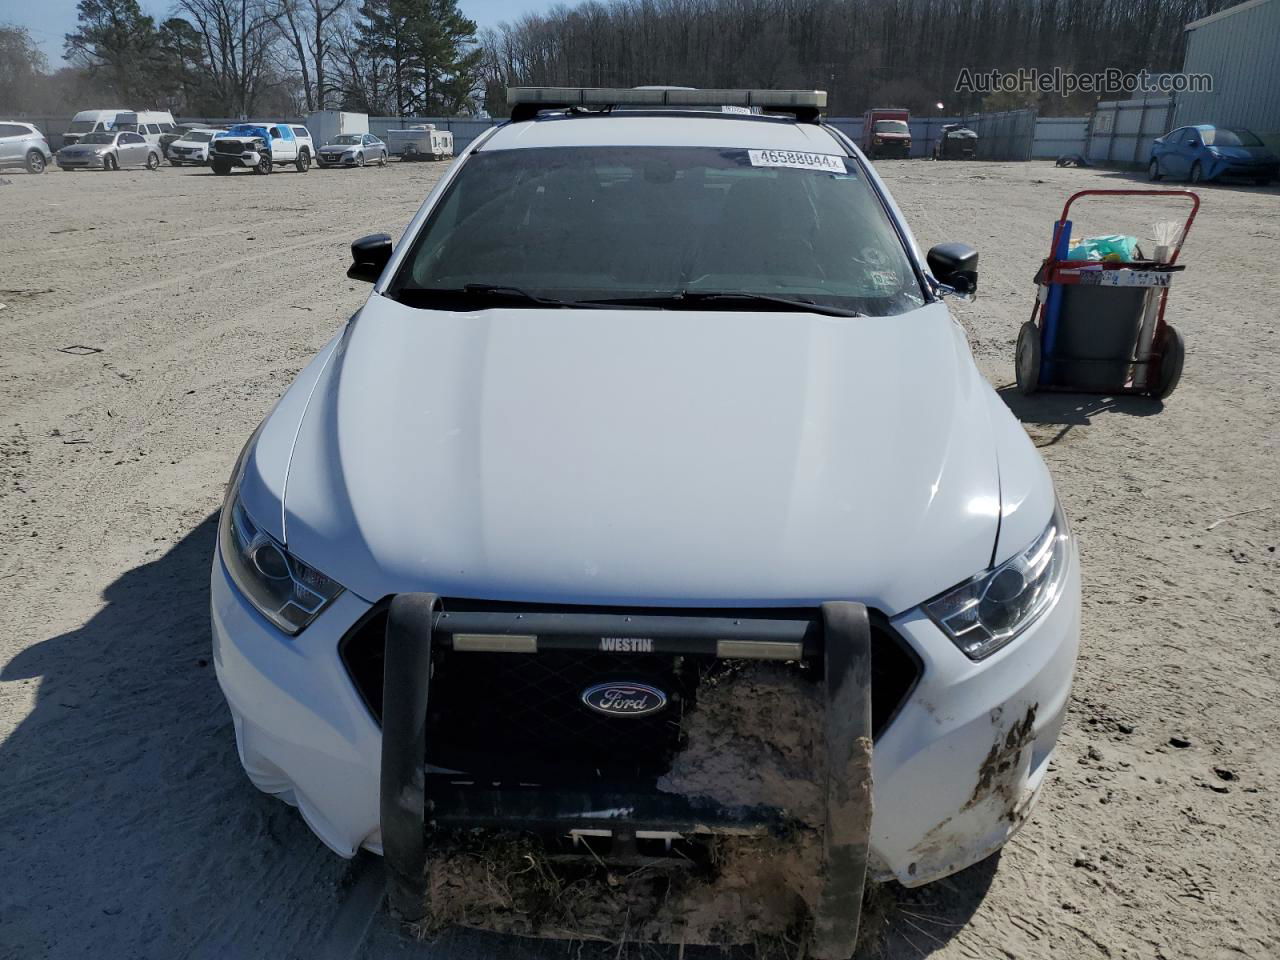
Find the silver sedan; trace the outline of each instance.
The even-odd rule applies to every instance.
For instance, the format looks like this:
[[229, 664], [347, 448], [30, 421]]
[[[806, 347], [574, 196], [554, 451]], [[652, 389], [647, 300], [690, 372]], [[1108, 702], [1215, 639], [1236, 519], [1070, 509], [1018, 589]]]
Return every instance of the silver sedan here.
[[160, 148], [140, 135], [130, 131], [104, 131], [87, 134], [76, 143], [62, 148], [55, 156], [55, 162], [63, 170], [86, 169], [116, 170], [129, 166], [140, 166], [153, 170], [159, 167], [161, 160]]
[[390, 155], [384, 142], [375, 136], [367, 134], [347, 134], [333, 137], [317, 150], [317, 165], [321, 168], [343, 166], [362, 166], [375, 163], [381, 166], [385, 166]]

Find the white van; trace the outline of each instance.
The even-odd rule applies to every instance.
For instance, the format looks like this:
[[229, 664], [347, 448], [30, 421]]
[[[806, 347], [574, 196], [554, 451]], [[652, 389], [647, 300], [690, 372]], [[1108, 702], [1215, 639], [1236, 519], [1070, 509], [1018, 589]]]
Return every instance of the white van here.
[[159, 145], [161, 134], [174, 131], [175, 121], [170, 111], [125, 111], [117, 114], [114, 120], [114, 129], [139, 133], [150, 143]]
[[83, 135], [90, 133], [107, 131], [112, 129], [117, 117], [123, 113], [129, 112], [118, 109], [95, 109], [81, 111], [75, 114], [69, 127], [62, 135], [62, 145], [67, 146], [78, 142]]

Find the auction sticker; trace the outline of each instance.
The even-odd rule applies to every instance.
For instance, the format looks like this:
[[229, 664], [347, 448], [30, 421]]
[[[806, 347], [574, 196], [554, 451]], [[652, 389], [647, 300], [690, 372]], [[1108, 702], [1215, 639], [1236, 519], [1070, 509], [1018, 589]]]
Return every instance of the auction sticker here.
[[748, 149], [750, 165], [760, 167], [781, 167], [816, 170], [825, 172], [842, 174], [846, 172], [844, 160], [841, 156], [817, 153], [764, 149]]

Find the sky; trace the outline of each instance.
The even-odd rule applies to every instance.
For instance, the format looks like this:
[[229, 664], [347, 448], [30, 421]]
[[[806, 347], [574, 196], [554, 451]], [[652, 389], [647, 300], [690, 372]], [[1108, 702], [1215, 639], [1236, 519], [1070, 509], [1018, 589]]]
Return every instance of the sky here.
[[[47, 56], [51, 67], [55, 68], [62, 63], [63, 36], [75, 29], [77, 0], [0, 0], [0, 22], [26, 27]], [[475, 20], [480, 28], [491, 26], [533, 10], [550, 7], [554, 0], [460, 0], [459, 5], [465, 15]], [[138, 0], [144, 11], [159, 20], [171, 9], [172, 0]]]

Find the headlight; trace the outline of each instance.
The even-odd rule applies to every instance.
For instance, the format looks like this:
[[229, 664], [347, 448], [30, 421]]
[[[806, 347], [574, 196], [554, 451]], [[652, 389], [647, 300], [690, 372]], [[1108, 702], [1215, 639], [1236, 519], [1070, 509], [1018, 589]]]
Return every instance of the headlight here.
[[219, 523], [219, 532], [221, 555], [234, 583], [255, 608], [288, 635], [295, 635], [312, 622], [344, 589], [340, 584], [292, 555], [279, 543], [256, 524], [244, 509], [238, 491], [243, 462], [257, 438], [256, 432], [237, 463]]
[[1047, 528], [1029, 547], [1000, 566], [986, 572], [924, 605], [924, 609], [962, 651], [973, 660], [981, 660], [1007, 644], [1053, 604], [1060, 593], [1067, 574], [1069, 558], [1069, 532], [1059, 503]]

